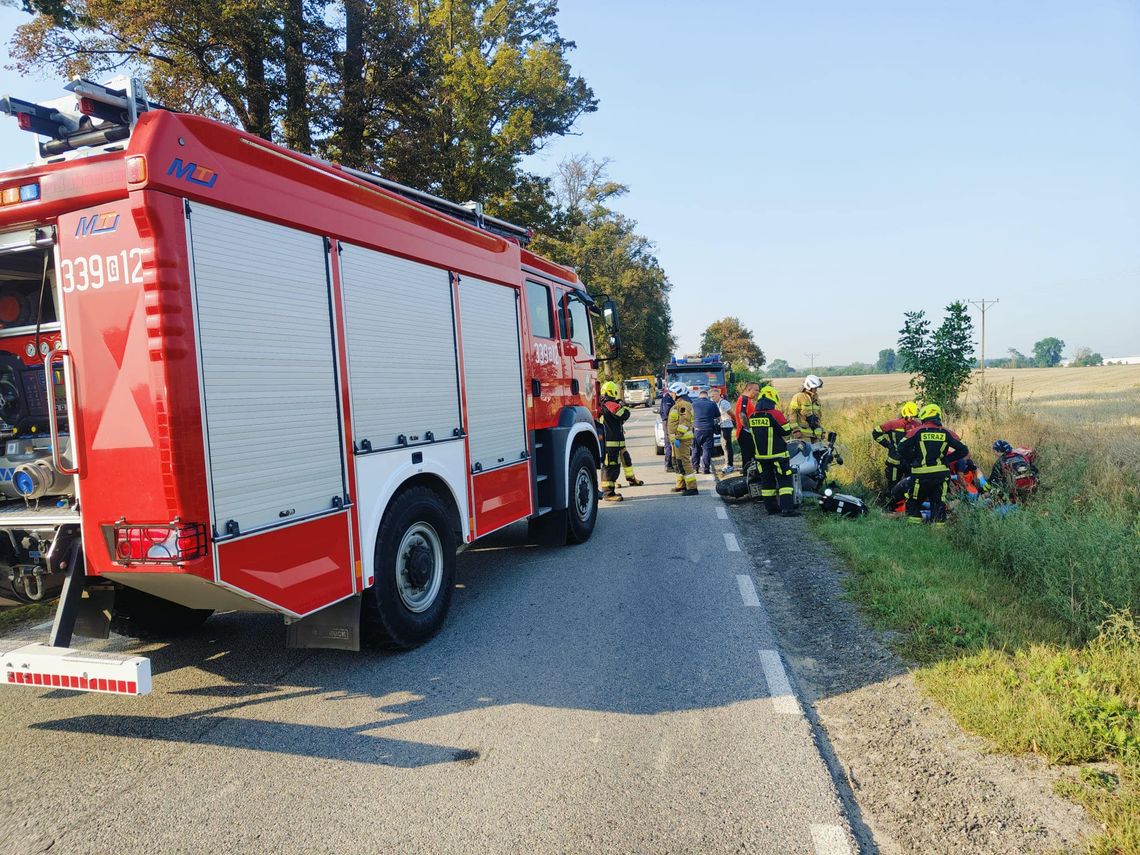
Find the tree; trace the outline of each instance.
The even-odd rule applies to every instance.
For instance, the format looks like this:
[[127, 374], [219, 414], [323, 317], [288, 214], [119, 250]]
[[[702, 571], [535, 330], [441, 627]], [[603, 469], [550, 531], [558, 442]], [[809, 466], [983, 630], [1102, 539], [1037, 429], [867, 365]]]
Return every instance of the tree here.
[[945, 409], [952, 411], [956, 409], [958, 399], [968, 383], [974, 362], [973, 324], [964, 301], [955, 301], [946, 307], [946, 314], [940, 326], [931, 333], [931, 324], [922, 311], [906, 313], [898, 344], [898, 354], [904, 370], [913, 373], [910, 384], [918, 397], [929, 403], [938, 403]]
[[1069, 364], [1072, 367], [1079, 367], [1100, 366], [1105, 363], [1101, 354], [1093, 351], [1089, 348], [1084, 346], [1080, 346], [1075, 349], [1073, 357]]
[[[551, 192], [554, 200], [563, 199], [570, 207], [558, 206], [553, 219], [556, 229], [536, 235], [531, 247], [556, 261], [573, 267], [594, 295], [607, 294], [615, 300], [621, 321], [622, 350], [611, 364], [613, 374], [628, 376], [655, 372], [665, 363], [674, 345], [668, 293], [671, 285], [655, 255], [653, 242], [636, 231], [636, 222], [608, 208], [606, 202], [627, 192], [626, 186], [608, 180], [605, 169], [587, 156], [564, 159], [553, 179]], [[599, 356], [609, 356], [608, 346], [599, 343]], [[575, 190], [584, 175], [590, 176], [579, 193]], [[605, 342], [604, 335], [595, 335], [596, 341]]]
[[1009, 348], [1008, 352], [1010, 356], [1009, 365], [1010, 368], [1026, 368], [1032, 366], [1032, 360], [1024, 354], [1013, 348]]
[[1065, 345], [1064, 341], [1054, 337], [1047, 337], [1035, 343], [1033, 347], [1035, 365], [1039, 367], [1053, 367], [1061, 363], [1062, 353]]
[[788, 364], [786, 360], [782, 359], [775, 359], [768, 365], [767, 373], [772, 377], [784, 377], [793, 376], [796, 372], [794, 368]]
[[753, 370], [757, 370], [764, 365], [765, 359], [763, 352], [754, 341], [752, 331], [744, 327], [737, 317], [727, 317], [709, 324], [702, 336], [701, 349], [703, 353], [721, 353], [724, 359], [734, 365]]
[[896, 371], [896, 353], [894, 349], [888, 348], [879, 351], [878, 358], [875, 367], [876, 373], [890, 373]]
[[22, 0], [34, 19], [18, 28], [9, 48], [18, 70], [95, 78], [123, 71], [144, 78], [150, 97], [171, 107], [209, 115], [304, 152], [311, 151], [353, 167], [382, 172], [388, 177], [459, 201], [482, 200], [490, 212], [533, 199], [537, 179], [520, 170], [521, 159], [541, 149], [550, 138], [570, 133], [578, 117], [598, 107], [587, 81], [571, 72], [566, 56], [575, 46], [558, 33], [556, 0], [344, 0], [339, 4], [308, 0], [200, 0], [189, 7], [178, 0]]

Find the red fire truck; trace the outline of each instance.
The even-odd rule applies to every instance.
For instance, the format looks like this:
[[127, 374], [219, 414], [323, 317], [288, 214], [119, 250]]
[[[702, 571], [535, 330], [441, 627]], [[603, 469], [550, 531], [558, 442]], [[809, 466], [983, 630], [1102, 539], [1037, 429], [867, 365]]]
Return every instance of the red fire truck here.
[[285, 149], [212, 120], [156, 108], [129, 79], [119, 86], [73, 81], [68, 99], [43, 105], [3, 98], [0, 108], [42, 139], [35, 164], [0, 173], [0, 425], [7, 442], [0, 477], [0, 582], [10, 597], [30, 599], [63, 584], [50, 640], [0, 655], [0, 683], [140, 694], [150, 689], [149, 662], [69, 649], [72, 633], [105, 638], [111, 629], [141, 638], [175, 634], [200, 624], [215, 610], [271, 611], [284, 615], [291, 647], [417, 646], [438, 630], [449, 608], [457, 550], [492, 531], [528, 519], [543, 537], [578, 543], [590, 537], [597, 516], [596, 366], [591, 317], [602, 314], [616, 345], [617, 322], [611, 301], [598, 306], [572, 271], [526, 250], [527, 230], [446, 200]]

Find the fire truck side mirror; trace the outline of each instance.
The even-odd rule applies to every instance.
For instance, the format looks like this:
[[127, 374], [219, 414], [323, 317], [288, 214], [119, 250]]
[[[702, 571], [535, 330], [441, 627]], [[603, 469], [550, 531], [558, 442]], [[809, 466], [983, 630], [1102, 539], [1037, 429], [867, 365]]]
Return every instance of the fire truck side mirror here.
[[602, 310], [605, 325], [610, 335], [611, 343], [616, 339], [620, 326], [615, 302], [611, 298], [604, 301]]

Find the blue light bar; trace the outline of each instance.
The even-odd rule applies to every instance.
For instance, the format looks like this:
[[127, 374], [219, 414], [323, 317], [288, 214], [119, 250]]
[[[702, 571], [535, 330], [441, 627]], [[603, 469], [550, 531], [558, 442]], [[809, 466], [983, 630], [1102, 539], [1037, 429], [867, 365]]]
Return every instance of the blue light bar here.
[[20, 188], [20, 202], [34, 201], [40, 199], [40, 187], [38, 183], [35, 184], [22, 185]]

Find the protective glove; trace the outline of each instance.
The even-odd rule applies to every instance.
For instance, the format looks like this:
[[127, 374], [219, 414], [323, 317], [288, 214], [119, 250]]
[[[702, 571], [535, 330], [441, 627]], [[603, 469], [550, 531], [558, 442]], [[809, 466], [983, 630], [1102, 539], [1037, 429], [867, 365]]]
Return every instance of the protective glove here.
[[681, 446], [681, 440], [676, 438], [673, 442], [674, 447], [678, 448], [678, 450]]

